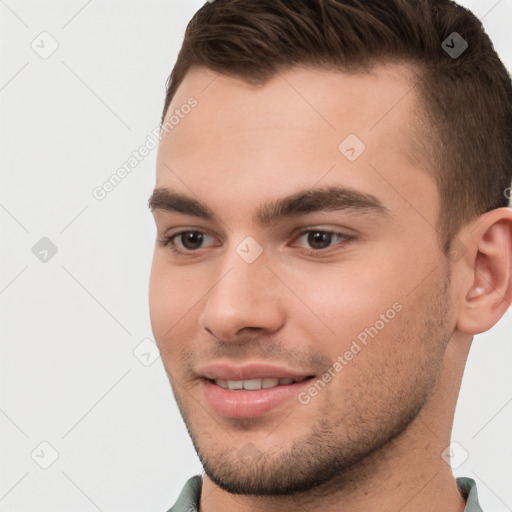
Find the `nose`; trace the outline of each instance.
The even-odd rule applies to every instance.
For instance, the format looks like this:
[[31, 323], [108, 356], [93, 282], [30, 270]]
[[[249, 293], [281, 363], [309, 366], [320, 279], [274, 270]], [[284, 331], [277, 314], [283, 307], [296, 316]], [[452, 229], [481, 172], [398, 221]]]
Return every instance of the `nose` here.
[[219, 339], [226, 342], [232, 342], [245, 335], [258, 333], [268, 335], [276, 332], [285, 324], [285, 307], [283, 299], [279, 294], [284, 292], [273, 272], [268, 267], [264, 257], [260, 256], [255, 262], [248, 263], [234, 252], [223, 260], [223, 264], [219, 266], [219, 271], [206, 298], [199, 320], [200, 326], [210, 334]]

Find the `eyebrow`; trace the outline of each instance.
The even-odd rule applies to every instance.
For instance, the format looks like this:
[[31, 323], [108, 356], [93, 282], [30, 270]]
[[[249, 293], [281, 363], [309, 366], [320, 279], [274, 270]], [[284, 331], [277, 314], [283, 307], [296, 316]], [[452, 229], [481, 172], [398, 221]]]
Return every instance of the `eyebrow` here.
[[[319, 188], [299, 191], [291, 195], [261, 204], [255, 217], [260, 224], [265, 225], [273, 224], [285, 218], [317, 212], [326, 211], [339, 211], [346, 210], [361, 213], [375, 213], [388, 216], [391, 212], [381, 202], [378, 198], [370, 194], [361, 192], [351, 188], [332, 186], [331, 187]], [[210, 220], [219, 220], [212, 210], [206, 205], [195, 199], [166, 188], [156, 188], [149, 199], [148, 204], [151, 211], [171, 211]]]

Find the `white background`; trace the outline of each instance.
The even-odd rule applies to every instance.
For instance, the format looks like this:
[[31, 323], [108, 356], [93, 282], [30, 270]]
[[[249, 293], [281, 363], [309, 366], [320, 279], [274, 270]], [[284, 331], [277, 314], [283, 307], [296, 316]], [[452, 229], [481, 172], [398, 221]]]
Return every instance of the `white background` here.
[[[202, 471], [178, 412], [159, 357], [147, 367], [132, 352], [146, 338], [152, 339], [147, 298], [154, 229], [146, 204], [154, 182], [155, 149], [101, 202], [93, 197], [92, 189], [107, 180], [158, 125], [164, 100], [164, 84], [174, 64], [186, 24], [203, 2], [198, 0], [146, 1], [42, 1], [0, 0], [0, 174], [0, 220], [2, 247], [0, 254], [1, 355], [0, 360], [0, 512], [13, 512], [71, 510], [75, 512], [112, 511], [166, 511], [174, 502], [187, 478]], [[475, 338], [462, 389], [453, 434], [456, 462], [470, 455], [454, 473], [476, 479], [484, 510], [499, 512], [512, 510], [511, 470], [512, 392], [512, 316], [510, 307], [504, 319], [490, 332]], [[512, 0], [461, 1], [482, 19], [508, 69], [512, 69]], [[59, 251], [44, 264], [31, 251], [41, 237], [48, 237]], [[51, 56], [43, 60], [31, 47], [32, 41], [48, 49], [52, 42], [40, 32], [47, 31], [59, 46]], [[59, 456], [47, 470], [39, 466], [51, 462], [52, 449], [42, 443], [48, 442]]]

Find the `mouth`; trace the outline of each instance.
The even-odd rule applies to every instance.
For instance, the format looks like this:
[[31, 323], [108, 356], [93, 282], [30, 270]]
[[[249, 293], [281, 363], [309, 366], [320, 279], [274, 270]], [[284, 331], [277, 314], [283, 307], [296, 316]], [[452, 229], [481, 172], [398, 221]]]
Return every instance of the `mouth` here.
[[208, 409], [225, 418], [254, 418], [262, 416], [274, 410], [293, 407], [300, 404], [298, 398], [299, 393], [309, 386], [315, 376], [306, 372], [295, 371], [285, 367], [279, 367], [266, 364], [252, 364], [237, 366], [222, 364], [213, 364], [200, 369], [203, 397]]

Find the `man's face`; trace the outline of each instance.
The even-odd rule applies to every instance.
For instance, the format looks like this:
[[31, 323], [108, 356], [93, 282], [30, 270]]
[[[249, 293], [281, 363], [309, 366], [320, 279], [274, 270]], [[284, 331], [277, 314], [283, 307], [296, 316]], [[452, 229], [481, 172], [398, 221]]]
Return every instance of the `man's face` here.
[[410, 136], [417, 120], [412, 113], [417, 96], [405, 68], [393, 65], [364, 75], [298, 68], [279, 75], [260, 88], [200, 68], [189, 72], [168, 109], [167, 120], [193, 96], [198, 101], [164, 138], [159, 148], [154, 209], [157, 233], [150, 287], [150, 305], [153, 330], [182, 415], [208, 476], [221, 487], [235, 493], [277, 494], [309, 489], [329, 480], [411, 426], [436, 385], [445, 350], [455, 325], [449, 294], [449, 271], [434, 228], [439, 206], [436, 184], [415, 155]]

